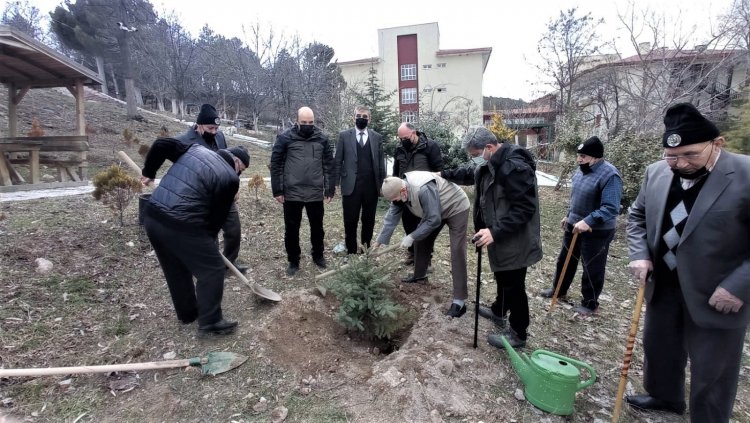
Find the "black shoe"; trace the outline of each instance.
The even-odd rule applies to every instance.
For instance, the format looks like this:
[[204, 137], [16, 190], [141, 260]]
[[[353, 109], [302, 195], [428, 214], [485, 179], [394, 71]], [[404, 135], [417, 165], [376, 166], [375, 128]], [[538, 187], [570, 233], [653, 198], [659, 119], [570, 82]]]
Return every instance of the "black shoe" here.
[[183, 325], [187, 325], [192, 324], [196, 319], [197, 321], [197, 315], [193, 317], [180, 318], [179, 320]]
[[[234, 266], [241, 274], [245, 275], [249, 267], [244, 265], [234, 264]], [[226, 271], [226, 275], [227, 277], [234, 276], [234, 272], [231, 269], [227, 268]]]
[[402, 283], [424, 283], [428, 282], [428, 280], [427, 276], [417, 277], [413, 277], [415, 276], [411, 273], [408, 277], [400, 279]]
[[487, 340], [489, 344], [500, 349], [504, 349], [505, 347], [500, 338], [503, 336], [505, 337], [512, 348], [522, 348], [526, 346], [526, 340], [520, 338], [510, 327], [507, 330], [499, 334], [492, 334], [488, 335]]
[[409, 252], [407, 252], [403, 262], [404, 265], [414, 265], [414, 257], [413, 253]]
[[286, 270], [286, 274], [289, 276], [294, 276], [299, 270], [299, 265], [295, 263], [289, 263], [289, 264]]
[[585, 306], [581, 305], [579, 305], [573, 309], [574, 311], [575, 312], [582, 316], [591, 316], [595, 314], [598, 310], [598, 306], [596, 309], [591, 309]]
[[200, 335], [225, 335], [233, 333], [236, 329], [238, 322], [236, 321], [229, 321], [222, 318], [222, 319], [215, 323], [207, 325], [199, 326], [198, 331]]
[[327, 267], [327, 263], [324, 257], [316, 257], [318, 258], [313, 258], [314, 263], [320, 268], [322, 269], [326, 269]]
[[503, 329], [506, 327], [506, 320], [503, 316], [499, 316], [494, 313], [491, 308], [480, 305], [478, 314], [482, 317], [491, 320], [498, 328]]
[[680, 415], [684, 414], [685, 408], [685, 403], [679, 403], [663, 401], [646, 394], [642, 395], [630, 395], [625, 397], [626, 402], [633, 407], [639, 409], [647, 411], [651, 410], [658, 411], [666, 411], [675, 413]]
[[465, 304], [462, 306], [457, 305], [459, 304], [453, 303], [452, 303], [446, 313], [446, 315], [450, 316], [454, 318], [458, 318], [464, 315], [465, 314], [467, 309]]

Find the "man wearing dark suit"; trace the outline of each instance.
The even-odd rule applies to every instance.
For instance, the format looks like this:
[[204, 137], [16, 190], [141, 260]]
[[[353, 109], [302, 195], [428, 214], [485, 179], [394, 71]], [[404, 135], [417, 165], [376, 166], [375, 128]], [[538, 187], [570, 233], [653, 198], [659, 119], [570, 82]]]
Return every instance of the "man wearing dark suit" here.
[[745, 334], [750, 317], [750, 308], [743, 306], [750, 298], [750, 158], [721, 150], [724, 140], [716, 126], [690, 104], [682, 103], [669, 107], [664, 118], [665, 127], [663, 160], [648, 166], [639, 195], [631, 207], [627, 231], [631, 271], [644, 287], [647, 304], [643, 336], [644, 354], [644, 388], [648, 394], [627, 396], [626, 400], [631, 406], [646, 410], [664, 410], [682, 414], [685, 409], [685, 368], [689, 357], [691, 378], [689, 405], [691, 422], [729, 422], [736, 394]]
[[361, 244], [369, 247], [372, 239], [379, 193], [386, 172], [384, 155], [381, 135], [377, 132], [366, 128], [370, 118], [370, 110], [364, 106], [356, 106], [355, 111], [355, 128], [340, 132], [336, 147], [334, 162], [336, 179], [336, 184], [341, 186], [342, 201], [345, 235], [345, 242], [348, 254], [356, 254], [360, 250], [357, 241], [357, 229], [361, 214]]
[[[175, 138], [184, 144], [199, 144], [213, 151], [227, 148], [226, 140], [223, 133], [219, 131], [220, 119], [216, 110], [211, 104], [203, 104], [196, 120], [196, 124], [189, 128], [185, 133], [180, 135]], [[224, 243], [224, 256], [230, 261], [235, 264], [235, 267], [243, 273], [247, 272], [248, 267], [237, 262], [240, 250], [241, 236], [241, 227], [240, 218], [236, 203], [234, 202], [230, 210], [225, 223], [222, 227]]]

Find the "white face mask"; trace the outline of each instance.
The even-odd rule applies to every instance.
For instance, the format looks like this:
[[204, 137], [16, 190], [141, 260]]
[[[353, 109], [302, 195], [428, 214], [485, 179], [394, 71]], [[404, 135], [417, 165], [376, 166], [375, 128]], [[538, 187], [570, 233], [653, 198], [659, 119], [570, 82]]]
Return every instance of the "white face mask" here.
[[471, 158], [472, 162], [478, 166], [482, 166], [483, 165], [487, 162], [481, 154], [480, 156], [474, 157]]

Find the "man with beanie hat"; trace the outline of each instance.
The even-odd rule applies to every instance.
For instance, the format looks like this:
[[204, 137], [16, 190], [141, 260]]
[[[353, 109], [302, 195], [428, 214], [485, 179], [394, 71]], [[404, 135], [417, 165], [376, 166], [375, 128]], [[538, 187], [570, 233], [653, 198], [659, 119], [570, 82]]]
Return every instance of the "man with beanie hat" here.
[[142, 172], [141, 182], [148, 186], [155, 177], [157, 171], [167, 158], [173, 163], [149, 199], [144, 210], [144, 227], [164, 273], [178, 319], [186, 325], [198, 319], [200, 335], [216, 335], [233, 333], [238, 323], [224, 319], [221, 307], [224, 286], [225, 266], [216, 245], [216, 235], [225, 222], [239, 187], [239, 175], [249, 162], [247, 154], [240, 149], [220, 150], [216, 153], [198, 144], [185, 144], [175, 139], [157, 139], [149, 150]]
[[592, 315], [599, 307], [598, 299], [604, 284], [606, 263], [610, 244], [614, 237], [616, 226], [616, 218], [619, 213], [623, 186], [619, 171], [610, 163], [603, 159], [604, 146], [598, 137], [592, 136], [577, 147], [577, 162], [580, 168], [573, 174], [569, 208], [566, 215], [559, 224], [564, 231], [562, 247], [558, 256], [555, 276], [552, 283], [552, 288], [542, 291], [542, 296], [549, 298], [553, 296], [572, 242], [573, 234], [577, 234], [577, 241], [570, 256], [570, 261], [562, 280], [558, 296], [565, 297], [576, 273], [579, 260], [582, 264], [581, 290], [582, 296], [581, 304], [573, 310], [582, 315]]
[[645, 410], [664, 410], [682, 414], [685, 409], [685, 366], [690, 363], [689, 411], [692, 422], [729, 422], [736, 394], [747, 326], [750, 321], [750, 307], [744, 305], [750, 300], [750, 164], [750, 158], [722, 150], [724, 140], [716, 126], [688, 102], [669, 107], [664, 117], [663, 160], [648, 166], [638, 197], [630, 208], [627, 230], [631, 272], [645, 289], [646, 310], [643, 334], [645, 395], [627, 395], [626, 400], [631, 406]]
[[[184, 133], [174, 138], [187, 145], [194, 144], [199, 144], [214, 151], [227, 148], [225, 137], [223, 133], [219, 131], [220, 119], [216, 110], [211, 104], [203, 104], [196, 119], [196, 123]], [[230, 210], [225, 223], [222, 228], [224, 244], [223, 251], [224, 256], [236, 266], [243, 274], [247, 271], [248, 267], [237, 262], [239, 255], [241, 243], [241, 225], [239, 213], [235, 202]], [[231, 275], [231, 272], [226, 272]]]

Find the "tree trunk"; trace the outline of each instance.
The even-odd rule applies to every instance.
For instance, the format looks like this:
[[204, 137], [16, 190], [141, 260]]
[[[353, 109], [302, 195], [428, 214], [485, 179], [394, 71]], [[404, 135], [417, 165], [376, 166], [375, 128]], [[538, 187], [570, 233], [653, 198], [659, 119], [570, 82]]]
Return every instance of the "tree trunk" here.
[[106, 73], [104, 59], [102, 56], [96, 56], [95, 58], [97, 67], [98, 75], [102, 82], [102, 84], [100, 87], [100, 91], [105, 94], [108, 93], [106, 78]]
[[128, 33], [123, 33], [119, 41], [121, 52], [122, 72], [125, 83], [125, 87], [127, 110], [127, 117], [131, 119], [137, 117], [137, 102], [135, 89], [136, 89], [132, 75], [132, 69], [129, 38]]
[[110, 64], [110, 70], [115, 92], [115, 98], [121, 99], [120, 98], [120, 94], [118, 82], [117, 78], [114, 71], [114, 67]]
[[143, 99], [141, 89], [137, 87], [135, 87], [135, 89], [136, 103], [138, 107], [143, 107]]
[[158, 111], [163, 112], [165, 111], [164, 102], [164, 95], [162, 94], [157, 94], [156, 97], [157, 101], [157, 105]]
[[137, 115], [137, 106], [134, 80], [131, 78], [125, 78], [124, 80], [125, 84], [126, 100], [127, 118], [135, 118]]
[[173, 98], [171, 100], [171, 104], [172, 114], [178, 116], [180, 111], [179, 111], [177, 99]]

